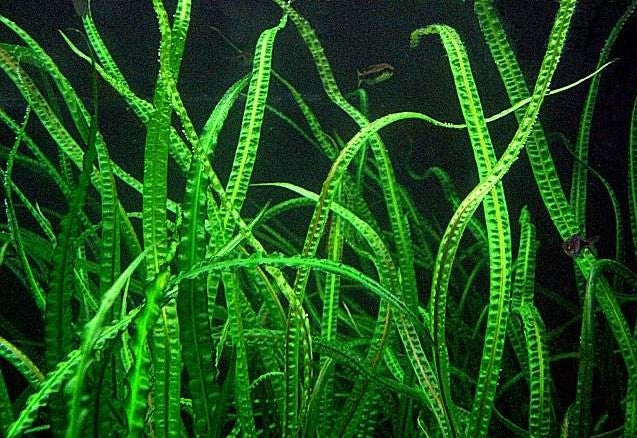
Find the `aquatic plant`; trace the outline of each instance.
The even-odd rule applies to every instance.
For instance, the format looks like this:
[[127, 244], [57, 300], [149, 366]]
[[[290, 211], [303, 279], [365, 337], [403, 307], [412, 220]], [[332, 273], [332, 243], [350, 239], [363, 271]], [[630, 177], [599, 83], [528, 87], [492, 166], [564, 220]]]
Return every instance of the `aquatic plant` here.
[[[457, 31], [439, 23], [412, 31], [410, 45], [416, 48], [423, 38], [439, 38], [447, 56], [464, 123], [441, 122], [421, 112], [404, 111], [369, 120], [363, 90], [357, 107], [340, 90], [313, 26], [285, 0], [274, 0], [282, 12], [280, 23], [262, 32], [254, 48], [251, 72], [233, 82], [198, 130], [177, 89], [191, 13], [190, 0], [178, 0], [172, 20], [161, 0], [152, 0], [160, 32], [159, 69], [151, 101], [143, 99], [131, 87], [99, 34], [89, 8], [80, 8], [85, 48], [64, 34], [68, 47], [91, 68], [91, 106], [87, 106], [56, 64], [34, 39], [6, 16], [0, 20], [21, 42], [0, 44], [0, 67], [23, 96], [26, 110], [21, 121], [0, 110], [0, 120], [14, 133], [13, 145], [0, 145], [7, 222], [0, 227], [0, 265], [20, 282], [9, 294], [27, 293], [44, 322], [43, 346], [12, 329], [11, 315], [3, 315], [0, 355], [26, 379], [26, 384], [9, 384], [0, 373], [0, 427], [9, 438], [48, 431], [55, 436], [427, 436], [455, 437], [518, 436], [637, 436], [637, 345], [631, 324], [636, 276], [621, 260], [599, 259], [585, 233], [586, 178], [589, 173], [602, 177], [587, 164], [588, 136], [600, 78], [611, 47], [637, 5], [634, 0], [613, 29], [593, 74], [576, 144], [571, 201], [565, 196], [538, 113], [547, 96], [570, 89], [549, 90], [577, 2], [561, 0], [533, 88], [527, 86], [492, 0], [475, 0], [475, 12], [512, 106], [493, 117], [485, 116], [468, 57]], [[405, 186], [399, 184], [381, 130], [404, 119], [468, 133], [480, 181], [466, 194], [460, 196], [446, 170], [432, 166], [423, 177], [436, 177], [454, 213], [449, 221], [443, 215], [425, 216]], [[535, 272], [538, 243], [530, 209], [524, 208], [517, 219], [509, 212], [503, 180], [525, 149], [546, 211], [565, 242], [579, 277], [580, 299], [575, 305], [551, 290], [540, 290]], [[324, 155], [330, 166], [319, 193], [286, 181], [253, 183], [267, 112], [277, 115]], [[274, 44], [281, 29], [293, 25], [309, 51], [328, 99], [360, 128], [346, 142], [322, 129], [321, 119], [291, 82], [273, 69]], [[143, 177], [139, 181], [114, 159], [101, 129], [100, 83], [108, 84], [145, 126]], [[609, 411], [592, 410], [598, 356], [613, 355], [617, 346], [623, 365], [618, 419]], [[244, 105], [231, 170], [223, 183], [215, 157], [222, 133], [231, 130], [228, 113], [244, 99]], [[37, 194], [22, 190], [13, 178], [19, 170], [42, 178], [65, 199], [58, 211], [39, 208]], [[629, 157], [629, 201], [633, 248], [637, 254], [637, 108], [631, 117]], [[304, 120], [297, 121], [269, 105], [271, 82], [278, 81], [291, 94]], [[518, 126], [499, 157], [493, 148], [492, 122], [513, 113]], [[575, 387], [564, 388], [551, 374], [552, 361], [576, 360], [578, 371]], [[537, 300], [552, 300], [569, 319], [548, 332]], [[582, 332], [574, 351], [553, 349], [550, 340], [575, 324]], [[57, 163], [30, 129], [35, 117], [56, 145]], [[265, 186], [289, 197], [278, 203], [263, 203], [249, 192]], [[185, 181], [181, 195], [168, 196], [169, 162]], [[288, 219], [304, 208], [312, 212], [301, 235]], [[123, 200], [122, 190], [137, 192], [137, 201]], [[601, 333], [610, 340], [604, 346], [593, 342]], [[513, 390], [517, 394], [514, 405], [503, 402]], [[520, 230], [518, 243], [512, 237], [512, 227]], [[473, 215], [482, 204], [483, 219]], [[569, 397], [565, 407], [557, 398]]]

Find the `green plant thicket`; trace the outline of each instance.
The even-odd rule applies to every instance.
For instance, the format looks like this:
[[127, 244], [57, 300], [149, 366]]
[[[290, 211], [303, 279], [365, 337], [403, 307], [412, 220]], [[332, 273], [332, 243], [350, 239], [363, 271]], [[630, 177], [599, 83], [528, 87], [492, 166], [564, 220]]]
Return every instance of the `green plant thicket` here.
[[[178, 0], [172, 19], [161, 0], [152, 0], [160, 32], [159, 69], [151, 102], [138, 97], [111, 56], [89, 11], [83, 11], [84, 45], [64, 36], [72, 52], [86, 61], [93, 73], [91, 106], [86, 106], [50, 57], [26, 32], [5, 16], [0, 21], [17, 36], [19, 44], [0, 43], [0, 67], [24, 98], [26, 111], [20, 121], [0, 110], [0, 119], [14, 134], [14, 143], [0, 145], [7, 222], [0, 226], [0, 264], [24, 285], [5, 294], [29, 293], [45, 325], [43, 352], [18, 333], [0, 341], [0, 355], [26, 379], [19, 394], [10, 398], [7, 383], [0, 374], [0, 427], [8, 437], [31, 436], [39, 432], [68, 437], [103, 436], [321, 436], [536, 437], [637, 436], [637, 344], [628, 311], [634, 300], [635, 275], [619, 260], [598, 259], [589, 249], [573, 259], [581, 294], [575, 305], [544, 289], [542, 299], [551, 300], [568, 318], [551, 332], [546, 329], [534, 299], [537, 238], [528, 208], [517, 218], [510, 216], [502, 180], [525, 149], [545, 209], [563, 240], [583, 232], [586, 201], [588, 140], [601, 72], [613, 44], [637, 4], [633, 0], [606, 41], [582, 112], [570, 199], [563, 192], [538, 115], [549, 89], [576, 5], [575, 0], [561, 0], [538, 75], [527, 85], [492, 0], [475, 0], [476, 16], [512, 106], [496, 116], [486, 117], [463, 43], [454, 29], [441, 23], [414, 30], [410, 43], [413, 48], [424, 38], [438, 38], [446, 52], [464, 121], [462, 125], [438, 121], [420, 112], [394, 113], [369, 121], [363, 93], [359, 109], [343, 97], [312, 25], [285, 0], [274, 0], [282, 12], [279, 24], [262, 32], [254, 49], [251, 72], [228, 88], [201, 128], [192, 123], [177, 86], [191, 13], [191, 0]], [[398, 184], [381, 132], [385, 126], [407, 119], [464, 132], [470, 140], [479, 177], [469, 194], [459, 195], [445, 170], [433, 166], [426, 175], [437, 179], [455, 213], [442, 229], [421, 213], [407, 190]], [[266, 110], [280, 116], [331, 163], [319, 194], [282, 180], [267, 185], [290, 196], [280, 203], [260, 205], [258, 214], [248, 218], [245, 205], [259, 202], [250, 191]], [[294, 26], [307, 48], [329, 101], [361, 129], [345, 142], [323, 131], [319, 117], [292, 84], [273, 70], [272, 57], [277, 34], [286, 26]], [[109, 85], [145, 126], [143, 178], [138, 181], [113, 159], [100, 129], [98, 81]], [[615, 355], [624, 366], [617, 412], [593, 408], [599, 355]], [[245, 103], [229, 178], [220, 180], [214, 154], [231, 108]], [[22, 191], [12, 178], [18, 171], [45, 177], [48, 190], [59, 190], [67, 205], [57, 211], [39, 209], [37, 195]], [[630, 128], [628, 191], [633, 250], [637, 250], [637, 109]], [[293, 120], [269, 106], [269, 85], [279, 80], [297, 103], [303, 120]], [[506, 116], [518, 123], [502, 155], [495, 155], [489, 122]], [[565, 387], [551, 376], [551, 363], [565, 360], [577, 362], [576, 386]], [[582, 334], [572, 350], [553, 351], [550, 340], [575, 324]], [[178, 196], [167, 196], [168, 162], [186, 177], [185, 190]], [[299, 209], [312, 212], [304, 236], [285, 226], [286, 218]], [[29, 133], [36, 117], [58, 149], [57, 157], [45, 154], [40, 139]], [[125, 207], [118, 193], [124, 184], [141, 195], [132, 207]], [[385, 208], [382, 216], [368, 204], [372, 192], [380, 195]], [[61, 97], [63, 112], [50, 97], [51, 83]], [[511, 227], [520, 229], [520, 242], [512, 242]], [[613, 342], [594, 343], [600, 331]], [[3, 315], [3, 328], [11, 327], [11, 315]], [[473, 217], [482, 205], [484, 221]]]

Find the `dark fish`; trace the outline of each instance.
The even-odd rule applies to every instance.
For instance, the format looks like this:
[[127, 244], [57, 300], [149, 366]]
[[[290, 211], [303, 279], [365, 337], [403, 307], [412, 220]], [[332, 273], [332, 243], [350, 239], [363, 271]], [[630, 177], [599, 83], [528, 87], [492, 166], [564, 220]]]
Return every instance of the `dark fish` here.
[[379, 83], [388, 79], [392, 77], [394, 73], [394, 67], [387, 63], [379, 63], [368, 66], [361, 70], [357, 70], [358, 84], [358, 88], [362, 84], [369, 85], [373, 85]]
[[590, 238], [585, 238], [578, 234], [577, 234], [562, 242], [562, 248], [566, 254], [572, 257], [577, 257], [586, 247], [594, 251], [594, 244], [599, 238], [599, 236], [594, 236]]

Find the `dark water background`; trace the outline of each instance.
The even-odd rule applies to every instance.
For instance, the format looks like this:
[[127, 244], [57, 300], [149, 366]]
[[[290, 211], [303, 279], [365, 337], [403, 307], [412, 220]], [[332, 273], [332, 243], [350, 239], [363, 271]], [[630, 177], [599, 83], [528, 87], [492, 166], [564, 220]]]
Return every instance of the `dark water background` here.
[[[409, 35], [414, 29], [434, 23], [450, 24], [458, 31], [468, 50], [485, 113], [494, 114], [510, 106], [474, 16], [472, 2], [429, 0], [379, 1], [296, 0], [295, 7], [310, 21], [321, 41], [341, 89], [347, 93], [357, 86], [356, 70], [383, 61], [396, 67], [392, 79], [368, 88], [371, 119], [394, 111], [419, 110], [440, 120], [462, 121], [446, 56], [438, 37], [429, 35], [417, 49], [409, 49]], [[194, 1], [189, 35], [178, 88], [196, 126], [199, 130], [225, 89], [250, 69], [212, 27], [216, 27], [244, 51], [251, 51], [261, 31], [278, 23], [280, 10], [267, 0]], [[604, 73], [592, 128], [590, 164], [606, 177], [618, 194], [624, 212], [627, 253], [631, 253], [628, 225], [626, 160], [631, 105], [637, 93], [637, 22], [633, 16], [622, 33], [610, 58], [620, 58]], [[434, 182], [411, 182], [404, 169], [408, 162], [421, 171], [434, 164], [448, 171], [462, 196], [478, 182], [467, 133], [440, 129], [416, 121], [389, 127], [382, 134], [390, 151], [400, 181], [410, 188], [419, 207], [426, 212], [438, 211], [441, 219], [448, 220], [452, 213]], [[159, 34], [150, 0], [95, 0], [92, 9], [99, 31], [133, 89], [142, 97], [151, 98], [157, 69], [157, 46]], [[69, 29], [81, 26], [70, 0], [0, 1], [0, 12], [21, 26], [41, 44], [88, 102], [89, 98], [89, 67], [69, 51], [58, 31], [63, 30], [83, 48], [79, 35]], [[526, 157], [520, 158], [504, 180], [515, 243], [518, 235], [517, 217], [522, 206], [529, 205], [540, 243], [537, 275], [539, 283], [554, 290], [574, 294], [571, 260], [561, 252], [560, 240], [541, 203]], [[306, 145], [289, 128], [267, 113], [254, 181], [290, 181], [317, 191], [329, 168], [329, 162]], [[629, 1], [580, 0], [563, 57], [553, 82], [553, 88], [571, 83], [594, 70], [602, 44]], [[329, 134], [336, 129], [345, 140], [356, 131], [355, 126], [326, 99], [309, 54], [290, 21], [275, 42], [273, 66], [304, 94]], [[529, 83], [534, 82], [559, 2], [551, 0], [505, 0], [496, 2]], [[101, 117], [99, 122], [113, 158], [136, 177], [142, 176], [144, 128], [108, 86], [101, 81], [99, 92]], [[587, 85], [547, 99], [540, 115], [547, 132], [559, 131], [574, 142]], [[597, 245], [600, 257], [614, 257], [614, 227], [610, 203], [600, 183], [590, 178], [587, 233], [601, 236]], [[223, 134], [214, 166], [222, 177], [227, 176], [234, 152], [241, 112], [237, 106]], [[59, 198], [17, 167], [14, 178], [43, 205], [56, 206]], [[20, 96], [5, 76], [0, 74], [0, 106], [19, 120], [24, 109]], [[513, 116], [489, 125], [498, 154], [502, 152], [516, 127]], [[270, 102], [299, 121], [298, 110], [279, 84], [273, 84]], [[569, 188], [572, 157], [561, 145], [554, 145], [553, 152], [565, 188]], [[14, 295], [0, 299], [9, 316], [34, 310], [33, 304]], [[5, 127], [0, 125], [0, 143], [11, 146], [12, 138]], [[1, 27], [0, 42], [18, 42], [10, 32]], [[180, 197], [183, 181], [175, 177], [170, 191]], [[561, 322], [551, 320], [550, 309], [543, 309], [549, 328]], [[36, 337], [42, 327], [19, 327]], [[277, 195], [255, 189], [255, 199]], [[125, 191], [122, 195], [138, 205], [139, 198]], [[47, 136], [41, 135], [42, 142], [54, 150]], [[305, 222], [291, 225], [303, 229]], [[629, 254], [629, 266], [636, 266]]]

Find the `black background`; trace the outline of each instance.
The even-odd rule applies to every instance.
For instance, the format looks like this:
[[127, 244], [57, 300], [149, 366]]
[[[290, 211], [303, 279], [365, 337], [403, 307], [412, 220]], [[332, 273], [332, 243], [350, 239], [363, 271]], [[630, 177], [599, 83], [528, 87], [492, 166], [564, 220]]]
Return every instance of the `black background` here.
[[[482, 36], [470, 1], [363, 1], [297, 0], [294, 5], [316, 29], [340, 87], [346, 92], [357, 88], [356, 70], [383, 61], [396, 67], [392, 79], [368, 88], [371, 119], [394, 111], [417, 110], [441, 120], [462, 122], [446, 56], [438, 38], [429, 35], [417, 49], [409, 49], [409, 35], [414, 29], [438, 22], [454, 27], [466, 44], [486, 115], [494, 114], [510, 106]], [[261, 31], [278, 23], [280, 12], [274, 3], [263, 0], [194, 1], [179, 89], [198, 130], [224, 91], [250, 68], [236, 57], [237, 53], [220, 36], [215, 27], [246, 52], [251, 51]], [[627, 202], [627, 150], [631, 108], [637, 92], [636, 21], [634, 17], [626, 24], [610, 57], [619, 59], [604, 72], [591, 132], [590, 164], [607, 178], [620, 198], [625, 227], [624, 236], [630, 236]], [[408, 162], [417, 171], [436, 164], [448, 171], [462, 196], [478, 182], [467, 134], [412, 122], [389, 127], [383, 133], [399, 178], [410, 189], [420, 209], [446, 220], [452, 215], [435, 182], [410, 182], [405, 171]], [[97, 0], [91, 10], [104, 41], [132, 87], [142, 97], [151, 98], [156, 75], [159, 32], [150, 0]], [[0, 1], [0, 13], [19, 24], [42, 45], [88, 103], [90, 68], [69, 51], [58, 31], [62, 30], [83, 48], [80, 36], [71, 29], [81, 27], [71, 0]], [[525, 156], [518, 160], [504, 181], [514, 236], [518, 235], [517, 217], [522, 206], [529, 205], [540, 243], [537, 277], [540, 284], [565, 294], [574, 294], [572, 262], [560, 249], [561, 241], [543, 207]], [[267, 114], [254, 181], [290, 181], [317, 191], [330, 165], [273, 117]], [[580, 0], [552, 89], [572, 82], [594, 71], [603, 42], [629, 1]], [[273, 65], [303, 93], [329, 133], [336, 129], [345, 140], [356, 131], [355, 126], [326, 99], [311, 59], [291, 22], [276, 40]], [[534, 82], [558, 5], [558, 1], [508, 0], [496, 2], [529, 84]], [[100, 83], [100, 127], [114, 159], [135, 176], [142, 177], [144, 129], [107, 84]], [[548, 132], [561, 132], [574, 142], [587, 88], [586, 84], [547, 99], [539, 116]], [[601, 257], [614, 257], [614, 224], [610, 202], [600, 183], [591, 178], [587, 215], [587, 234], [600, 236], [597, 248]], [[234, 110], [228, 128], [224, 128], [215, 165], [222, 177], [229, 172], [241, 109]], [[24, 109], [16, 88], [0, 72], [0, 105], [19, 120]], [[59, 199], [30, 175], [17, 173], [14, 178], [42, 204], [55, 206]], [[489, 125], [498, 154], [502, 152], [517, 126], [512, 116]], [[567, 194], [573, 159], [563, 146], [555, 144], [551, 149]], [[272, 85], [271, 103], [300, 121], [293, 102], [278, 85]], [[9, 299], [6, 309], [26, 313], [33, 304]], [[0, 28], [0, 42], [19, 42], [6, 28]], [[7, 147], [13, 140], [3, 125], [0, 129], [0, 142]], [[183, 182], [175, 176], [170, 193], [179, 197]], [[630, 238], [626, 238], [629, 266], [634, 267]], [[131, 203], [140, 204], [134, 194], [125, 194]], [[53, 144], [41, 131], [42, 145]], [[39, 326], [20, 328], [37, 334]], [[548, 318], [548, 328], [561, 324]], [[264, 200], [273, 194], [263, 190]]]

